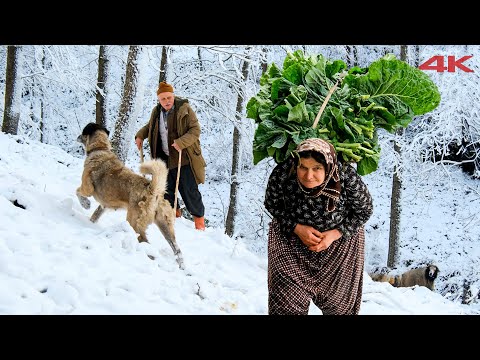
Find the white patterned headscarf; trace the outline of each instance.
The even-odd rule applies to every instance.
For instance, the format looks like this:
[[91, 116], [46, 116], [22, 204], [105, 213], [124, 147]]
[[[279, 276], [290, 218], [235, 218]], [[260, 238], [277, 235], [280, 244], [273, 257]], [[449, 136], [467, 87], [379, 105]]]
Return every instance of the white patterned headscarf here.
[[327, 205], [327, 211], [331, 212], [334, 210], [340, 195], [341, 187], [336, 152], [332, 144], [320, 138], [310, 138], [301, 142], [297, 147], [295, 151], [298, 154], [305, 151], [314, 151], [322, 155], [325, 159], [327, 167], [326, 168], [326, 175], [325, 180], [319, 187], [314, 189], [313, 197], [324, 196], [328, 198]]

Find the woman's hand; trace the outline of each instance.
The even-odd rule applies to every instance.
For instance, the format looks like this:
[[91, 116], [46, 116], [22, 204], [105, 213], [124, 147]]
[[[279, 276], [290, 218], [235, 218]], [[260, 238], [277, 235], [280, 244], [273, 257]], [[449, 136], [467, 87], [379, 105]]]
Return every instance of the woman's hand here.
[[321, 241], [317, 244], [312, 245], [308, 247], [310, 251], [319, 252], [325, 250], [335, 241], [341, 238], [342, 234], [339, 230], [335, 229], [331, 229], [333, 230], [328, 230], [320, 233], [321, 235]]
[[308, 225], [298, 224], [297, 224], [294, 230], [294, 232], [307, 247], [315, 246], [319, 244], [323, 238], [323, 236], [321, 232], [317, 230], [313, 227]]

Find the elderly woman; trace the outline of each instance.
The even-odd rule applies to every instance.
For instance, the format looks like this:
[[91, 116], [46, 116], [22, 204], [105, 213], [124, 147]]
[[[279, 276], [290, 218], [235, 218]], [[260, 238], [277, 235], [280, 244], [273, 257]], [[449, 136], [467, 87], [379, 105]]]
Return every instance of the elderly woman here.
[[268, 311], [270, 315], [285, 314], [308, 315], [310, 300], [325, 314], [342, 314], [355, 315], [359, 313], [361, 303], [364, 266], [364, 225], [373, 213], [372, 198], [366, 186], [353, 166], [338, 162], [334, 147], [328, 142], [316, 137], [302, 141], [293, 153], [294, 156], [279, 164], [273, 169], [268, 182], [265, 195], [265, 207], [273, 216], [268, 235]]

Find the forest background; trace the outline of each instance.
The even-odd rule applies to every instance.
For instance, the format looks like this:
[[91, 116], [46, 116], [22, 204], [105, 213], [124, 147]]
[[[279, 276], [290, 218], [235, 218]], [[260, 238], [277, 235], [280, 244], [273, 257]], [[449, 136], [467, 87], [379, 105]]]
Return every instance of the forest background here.
[[[449, 228], [442, 230], [447, 241], [466, 244], [463, 249], [476, 245], [480, 239], [479, 216], [474, 210], [479, 198], [478, 182], [480, 165], [478, 160], [479, 132], [479, 46], [469, 45], [258, 45], [245, 46], [227, 45], [198, 46], [176, 45], [97, 45], [0, 45], [0, 107], [3, 132], [19, 135], [58, 147], [75, 156], [84, 157], [83, 149], [75, 140], [86, 123], [94, 121], [110, 129], [112, 142], [121, 159], [130, 167], [136, 168], [141, 158], [134, 142], [134, 133], [147, 122], [152, 108], [157, 102], [156, 91], [159, 82], [165, 80], [173, 84], [177, 96], [188, 98], [197, 113], [202, 128], [201, 143], [207, 165], [207, 181], [200, 189], [206, 202], [206, 226], [224, 228], [227, 234], [258, 254], [266, 254], [266, 239], [270, 217], [263, 207], [263, 196], [267, 180], [274, 164], [273, 159], [266, 159], [253, 166], [252, 145], [255, 123], [246, 117], [245, 103], [258, 92], [260, 76], [270, 63], [275, 62], [280, 68], [287, 53], [301, 48], [306, 54], [322, 54], [331, 60], [342, 59], [349, 66], [365, 67], [385, 54], [391, 53], [417, 67], [436, 56], [433, 68], [424, 70], [438, 87], [442, 98], [439, 106], [432, 112], [415, 118], [406, 129], [394, 133], [378, 132], [381, 151], [379, 169], [364, 177], [367, 183], [388, 194], [391, 202], [378, 204], [367, 228], [366, 269], [372, 271], [385, 267], [400, 272], [450, 255], [436, 253], [436, 245], [441, 239], [432, 239], [428, 229], [412, 230], [408, 221], [409, 200], [401, 193], [407, 189], [427, 205], [432, 197], [454, 187], [463, 188], [469, 200], [450, 204], [451, 216], [462, 229], [460, 238], [448, 239]], [[477, 256], [470, 256], [460, 265], [444, 266], [437, 287], [439, 293], [453, 300], [468, 303], [479, 302], [480, 276]], [[454, 183], [459, 169], [464, 173], [464, 184]], [[458, 219], [459, 208], [471, 208], [462, 218]], [[383, 221], [384, 213], [389, 213], [390, 223]], [[148, 149], [145, 145], [145, 156], [149, 158]], [[454, 62], [467, 56], [464, 62]]]

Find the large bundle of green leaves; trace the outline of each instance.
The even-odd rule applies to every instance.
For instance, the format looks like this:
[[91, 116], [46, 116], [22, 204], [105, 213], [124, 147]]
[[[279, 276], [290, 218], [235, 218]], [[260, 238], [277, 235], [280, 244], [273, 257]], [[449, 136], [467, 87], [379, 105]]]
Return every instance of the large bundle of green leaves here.
[[[271, 157], [278, 163], [284, 161], [302, 140], [312, 137], [322, 138], [331, 142], [335, 148], [341, 161], [357, 163], [357, 170], [360, 175], [365, 175], [377, 170], [380, 152], [376, 131], [380, 128], [393, 133], [398, 127], [406, 127], [415, 116], [424, 114], [436, 108], [440, 101], [440, 94], [437, 87], [425, 73], [396, 58], [394, 54], [388, 54], [370, 64], [367, 68], [353, 67], [349, 70], [342, 60], [328, 60], [322, 54], [305, 56], [302, 50], [287, 54], [281, 70], [274, 63], [270, 64], [260, 80], [260, 91], [247, 102], [247, 117], [253, 119], [258, 125], [255, 132], [253, 144], [253, 159], [255, 165], [264, 158]], [[315, 119], [330, 90], [338, 82], [337, 87], [326, 104], [317, 124], [313, 127]]]

